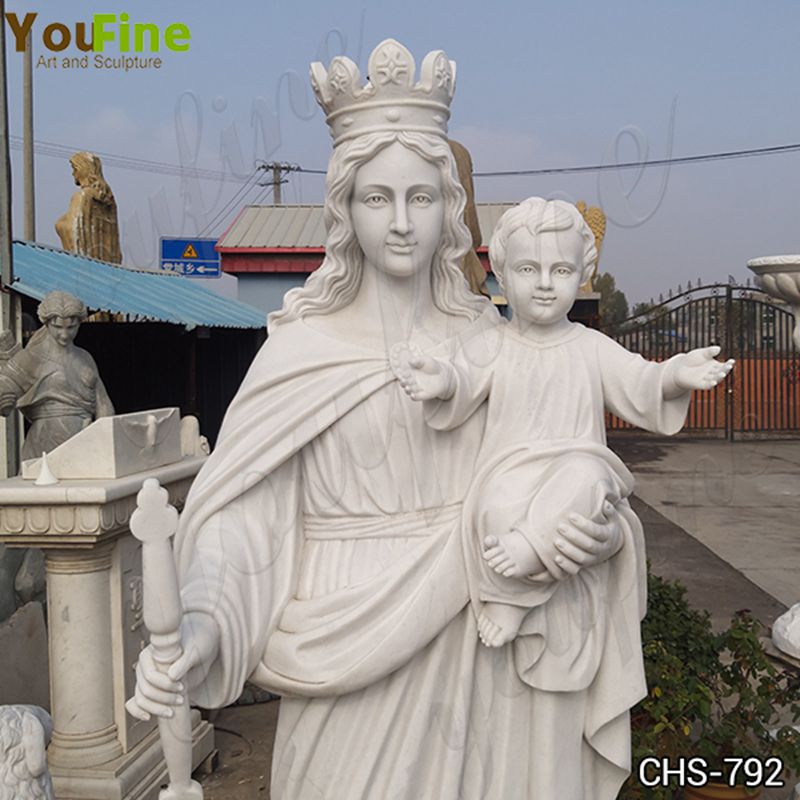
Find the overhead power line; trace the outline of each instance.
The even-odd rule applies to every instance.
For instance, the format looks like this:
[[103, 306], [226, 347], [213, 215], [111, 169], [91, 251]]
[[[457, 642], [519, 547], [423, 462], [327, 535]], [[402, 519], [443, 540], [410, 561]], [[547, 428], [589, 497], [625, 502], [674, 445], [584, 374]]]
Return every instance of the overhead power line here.
[[[616, 163], [559, 167], [474, 172], [473, 177], [503, 177], [566, 174], [676, 165], [782, 154], [800, 151], [800, 143], [777, 146], [716, 152], [680, 157]], [[202, 179], [249, 184], [253, 175], [236, 176], [224, 171], [190, 167], [145, 159], [134, 158], [100, 151], [92, 151], [103, 158], [105, 164], [116, 167], [184, 177], [188, 176]], [[79, 149], [60, 144], [36, 140], [34, 149], [38, 154], [68, 159]], [[291, 165], [293, 171], [308, 174], [325, 175], [327, 170], [305, 168]], [[23, 150], [22, 136], [9, 136], [11, 149]]]
[[265, 168], [262, 166], [258, 166], [248, 179], [246, 183], [241, 186], [228, 201], [203, 228], [197, 235], [202, 237], [225, 221], [228, 217], [237, 207], [237, 201], [242, 204], [249, 193], [255, 188], [260, 186], [257, 179], [260, 171]]
[[474, 172], [472, 177], [530, 176], [534, 175], [563, 174], [661, 166], [704, 162], [769, 155], [800, 151], [800, 143], [796, 144], [713, 153], [681, 157], [605, 164], [521, 170], [512, 170], [485, 172]]
[[[194, 177], [202, 179], [243, 183], [247, 183], [253, 175], [238, 176], [222, 171], [183, 166], [162, 162], [119, 155], [101, 151], [93, 150], [94, 153], [102, 158], [104, 165], [141, 171], [185, 177]], [[34, 144], [34, 149], [37, 154], [68, 159], [81, 149], [55, 143], [36, 140]], [[21, 136], [9, 136], [11, 149], [18, 150], [23, 150], [23, 141]]]

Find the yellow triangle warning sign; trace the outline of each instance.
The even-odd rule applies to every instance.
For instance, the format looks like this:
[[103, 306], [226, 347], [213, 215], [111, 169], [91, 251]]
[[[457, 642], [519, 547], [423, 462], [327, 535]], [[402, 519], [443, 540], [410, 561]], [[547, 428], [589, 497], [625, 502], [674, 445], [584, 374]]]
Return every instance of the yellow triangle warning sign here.
[[189, 259], [198, 258], [198, 254], [193, 245], [190, 242], [186, 247], [183, 253], [182, 258]]

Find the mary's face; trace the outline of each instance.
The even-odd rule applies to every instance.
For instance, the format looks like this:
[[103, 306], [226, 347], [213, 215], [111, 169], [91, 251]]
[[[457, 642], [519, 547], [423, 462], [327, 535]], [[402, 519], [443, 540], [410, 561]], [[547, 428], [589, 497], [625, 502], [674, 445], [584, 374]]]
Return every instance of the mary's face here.
[[408, 277], [429, 269], [441, 236], [444, 211], [441, 176], [438, 167], [396, 141], [357, 169], [350, 206], [351, 216], [356, 236], [365, 256], [365, 263], [392, 277]]

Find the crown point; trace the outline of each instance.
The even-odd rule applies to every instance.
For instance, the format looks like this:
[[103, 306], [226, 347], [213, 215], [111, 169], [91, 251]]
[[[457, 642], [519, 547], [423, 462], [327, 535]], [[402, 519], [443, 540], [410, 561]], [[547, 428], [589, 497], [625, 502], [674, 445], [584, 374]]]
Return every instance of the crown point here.
[[370, 81], [379, 86], [392, 85], [410, 87], [413, 80], [415, 69], [415, 63], [410, 51], [394, 39], [387, 39], [380, 43], [371, 54], [369, 61], [369, 69]]

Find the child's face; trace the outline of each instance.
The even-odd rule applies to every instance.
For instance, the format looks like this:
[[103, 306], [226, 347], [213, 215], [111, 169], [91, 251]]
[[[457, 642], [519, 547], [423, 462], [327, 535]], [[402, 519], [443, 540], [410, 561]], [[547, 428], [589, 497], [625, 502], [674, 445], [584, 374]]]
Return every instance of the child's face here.
[[508, 240], [503, 280], [507, 299], [518, 324], [549, 325], [564, 319], [576, 299], [582, 280], [583, 237], [573, 231], [545, 232], [534, 235], [525, 227], [513, 231]]

